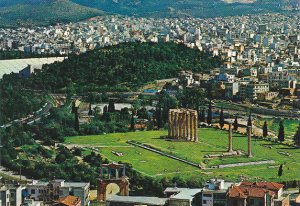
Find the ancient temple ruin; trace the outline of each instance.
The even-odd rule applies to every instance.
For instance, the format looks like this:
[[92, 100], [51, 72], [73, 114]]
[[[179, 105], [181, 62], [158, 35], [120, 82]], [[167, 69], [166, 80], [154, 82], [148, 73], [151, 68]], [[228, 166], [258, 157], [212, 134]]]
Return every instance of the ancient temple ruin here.
[[168, 137], [174, 139], [184, 140], [197, 142], [198, 140], [198, 135], [197, 131], [198, 123], [198, 115], [196, 110], [186, 109], [170, 109], [169, 112], [169, 119], [168, 123], [169, 123], [168, 133]]

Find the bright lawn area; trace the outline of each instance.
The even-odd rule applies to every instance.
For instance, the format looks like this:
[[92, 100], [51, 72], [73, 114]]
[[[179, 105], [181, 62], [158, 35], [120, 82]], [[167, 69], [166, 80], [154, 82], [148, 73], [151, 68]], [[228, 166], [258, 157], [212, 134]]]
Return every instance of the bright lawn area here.
[[[299, 120], [291, 120], [285, 119], [284, 121], [283, 119], [285, 131], [285, 137], [290, 139], [293, 138], [293, 137], [296, 132], [300, 122]], [[257, 119], [255, 123], [261, 127], [263, 126], [265, 120], [266, 120], [268, 125], [268, 129], [276, 134], [278, 133], [279, 126], [279, 122], [282, 121], [278, 118], [272, 118], [267, 119]]]
[[[135, 169], [147, 175], [154, 176], [175, 176], [178, 171], [182, 177], [199, 177], [200, 175], [205, 178], [216, 177], [221, 177], [230, 180], [239, 180], [240, 175], [246, 176], [253, 180], [256, 178], [266, 180], [279, 181], [295, 179], [300, 179], [299, 170], [300, 172], [300, 149], [297, 149], [276, 143], [263, 140], [252, 140], [254, 158], [248, 158], [244, 155], [238, 157], [210, 159], [204, 164], [205, 154], [217, 154], [226, 152], [228, 143], [228, 135], [226, 131], [211, 129], [199, 129], [199, 143], [187, 142], [169, 142], [159, 137], [167, 134], [167, 131], [150, 131], [126, 133], [119, 133], [95, 136], [67, 137], [65, 143], [74, 144], [85, 146], [99, 147], [101, 154], [112, 161], [119, 161], [131, 163]], [[125, 142], [128, 140], [133, 140], [153, 146], [163, 151], [205, 166], [208, 169], [201, 170], [183, 163], [168, 158], [160, 155], [140, 148], [132, 147]], [[239, 167], [223, 169], [210, 169], [210, 167], [215, 165], [241, 162], [258, 161], [259, 160], [273, 160], [277, 163], [274, 165], [260, 165]], [[247, 152], [247, 138], [238, 134], [234, 134], [233, 139], [233, 148]], [[282, 178], [277, 178], [277, 167], [269, 168], [269, 166], [277, 166], [280, 164], [285, 164]], [[123, 152], [124, 156], [120, 157], [113, 154], [112, 151]], [[277, 152], [288, 152], [292, 156], [285, 156]], [[272, 149], [263, 146], [265, 145], [271, 145]]]

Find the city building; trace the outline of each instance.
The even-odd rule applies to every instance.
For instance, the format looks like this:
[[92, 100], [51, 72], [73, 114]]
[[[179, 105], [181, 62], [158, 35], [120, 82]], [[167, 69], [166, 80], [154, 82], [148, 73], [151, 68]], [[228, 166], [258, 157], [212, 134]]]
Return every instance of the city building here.
[[74, 182], [65, 182], [65, 180], [56, 179], [49, 182], [35, 181], [32, 182], [32, 184], [27, 185], [25, 190], [28, 195], [28, 198], [38, 201], [44, 201], [44, 202], [57, 200], [60, 198], [66, 197], [70, 195], [73, 196], [79, 197], [81, 201], [81, 205], [84, 206], [89, 206], [90, 204], [90, 198], [89, 194], [90, 190], [90, 184], [88, 183]]

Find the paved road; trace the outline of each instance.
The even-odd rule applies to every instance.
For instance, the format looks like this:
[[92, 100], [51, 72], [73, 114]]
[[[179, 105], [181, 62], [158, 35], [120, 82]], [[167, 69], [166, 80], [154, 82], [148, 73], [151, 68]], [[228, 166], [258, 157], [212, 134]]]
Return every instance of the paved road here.
[[32, 123], [40, 121], [41, 117], [44, 116], [48, 116], [50, 114], [49, 112], [52, 107], [52, 104], [47, 102], [43, 107], [38, 110], [39, 111], [34, 112], [34, 115], [30, 115], [24, 118], [14, 120], [6, 124], [0, 126], [2, 128], [6, 128], [11, 127], [13, 123], [31, 124], [34, 124]]
[[15, 179], [19, 179], [19, 180], [21, 179], [23, 181], [31, 181], [31, 179], [29, 179], [26, 177], [22, 175], [21, 176], [18, 174], [15, 173], [17, 172], [14, 172], [2, 166], [0, 166], [0, 175], [1, 177], [1, 173], [5, 175], [9, 176]]

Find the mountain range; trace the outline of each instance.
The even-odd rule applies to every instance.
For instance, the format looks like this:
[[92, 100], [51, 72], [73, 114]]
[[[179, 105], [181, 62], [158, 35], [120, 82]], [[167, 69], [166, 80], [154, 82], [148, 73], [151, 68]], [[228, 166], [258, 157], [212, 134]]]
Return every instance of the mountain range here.
[[288, 8], [292, 8], [298, 4], [300, 6], [300, 0], [0, 0], [0, 25], [5, 26], [33, 23], [34, 24], [47, 24], [61, 22], [78, 21], [78, 20], [104, 14], [104, 13], [150, 17], [181, 17], [185, 16], [202, 17], [211, 17], [226, 16], [248, 14], [252, 14], [268, 12], [283, 12]]

